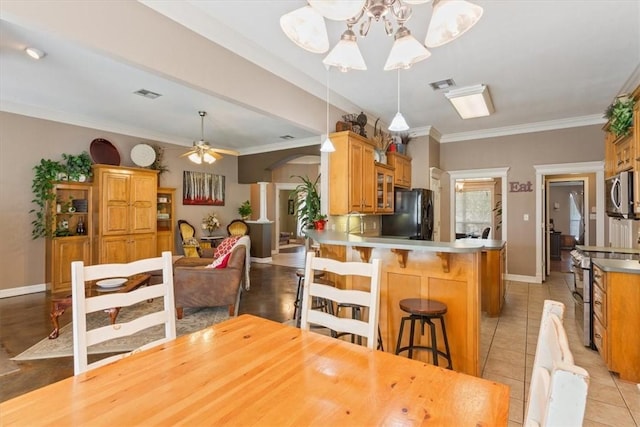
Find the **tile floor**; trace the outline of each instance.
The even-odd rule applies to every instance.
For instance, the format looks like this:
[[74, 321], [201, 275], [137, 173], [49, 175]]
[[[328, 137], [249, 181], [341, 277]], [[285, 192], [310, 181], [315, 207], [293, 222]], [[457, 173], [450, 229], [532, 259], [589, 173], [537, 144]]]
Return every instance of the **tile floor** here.
[[598, 353], [583, 346], [578, 334], [579, 330], [574, 318], [573, 300], [566, 281], [573, 281], [572, 274], [553, 272], [544, 284], [530, 284], [519, 282], [509, 282], [507, 286], [506, 299], [501, 316], [494, 318], [483, 317], [481, 327], [481, 360], [483, 377], [510, 385], [511, 392], [509, 421], [512, 426], [522, 425], [537, 340], [540, 319], [544, 300], [551, 299], [562, 302], [567, 306], [564, 322], [575, 363], [588, 371], [591, 376], [584, 422], [584, 426], [640, 426], [640, 390], [637, 384], [622, 381], [608, 371]]

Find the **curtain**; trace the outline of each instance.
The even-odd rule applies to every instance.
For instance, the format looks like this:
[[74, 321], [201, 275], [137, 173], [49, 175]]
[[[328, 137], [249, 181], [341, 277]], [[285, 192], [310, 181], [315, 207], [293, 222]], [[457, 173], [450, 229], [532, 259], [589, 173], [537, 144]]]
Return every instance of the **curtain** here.
[[569, 197], [571, 202], [570, 217], [570, 233], [575, 237], [578, 244], [584, 244], [584, 231], [585, 225], [584, 221], [583, 198], [583, 193], [575, 191], [570, 191]]

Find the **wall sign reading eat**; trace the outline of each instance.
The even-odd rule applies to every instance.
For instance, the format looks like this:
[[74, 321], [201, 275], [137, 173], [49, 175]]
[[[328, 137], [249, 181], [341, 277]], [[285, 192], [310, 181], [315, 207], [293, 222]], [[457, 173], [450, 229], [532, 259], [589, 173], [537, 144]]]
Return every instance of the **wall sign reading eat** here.
[[529, 180], [525, 183], [521, 183], [517, 181], [513, 181], [515, 182], [509, 182], [509, 191], [512, 192], [531, 192], [533, 191], [532, 184]]

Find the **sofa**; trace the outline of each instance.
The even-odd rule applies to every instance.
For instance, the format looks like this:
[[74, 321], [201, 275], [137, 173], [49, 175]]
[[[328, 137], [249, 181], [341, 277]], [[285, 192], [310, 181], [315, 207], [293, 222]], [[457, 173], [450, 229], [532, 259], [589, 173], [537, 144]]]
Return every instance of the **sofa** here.
[[194, 258], [186, 257], [178, 259], [174, 264], [174, 278], [175, 302], [178, 320], [183, 317], [184, 308], [228, 306], [230, 316], [237, 316], [242, 281], [245, 277], [246, 247], [242, 245], [237, 245], [232, 249], [226, 268], [205, 268], [213, 262], [213, 258]]

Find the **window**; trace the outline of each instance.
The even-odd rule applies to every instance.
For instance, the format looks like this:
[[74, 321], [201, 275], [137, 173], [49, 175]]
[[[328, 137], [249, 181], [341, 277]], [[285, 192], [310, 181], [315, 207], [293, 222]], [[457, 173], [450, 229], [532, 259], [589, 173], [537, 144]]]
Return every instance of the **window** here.
[[465, 182], [456, 193], [456, 234], [479, 236], [484, 228], [492, 226], [493, 208], [493, 185], [489, 183], [473, 183]]

